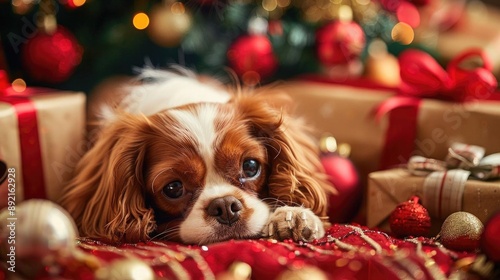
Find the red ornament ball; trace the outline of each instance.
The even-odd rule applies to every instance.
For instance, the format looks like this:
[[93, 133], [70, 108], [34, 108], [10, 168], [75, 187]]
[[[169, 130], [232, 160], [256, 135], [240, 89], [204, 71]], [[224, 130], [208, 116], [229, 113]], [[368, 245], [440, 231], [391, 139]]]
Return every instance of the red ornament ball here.
[[227, 53], [228, 63], [238, 76], [240, 76], [245, 83], [258, 83], [260, 80], [268, 78], [276, 71], [278, 64], [277, 58], [275, 57], [270, 40], [266, 35], [244, 35], [246, 36], [239, 37], [229, 48]]
[[385, 10], [392, 12], [396, 12], [396, 11], [401, 5], [406, 3], [414, 5], [420, 7], [429, 5], [432, 0], [380, 0], [379, 2]]
[[482, 251], [494, 262], [500, 263], [500, 213], [497, 213], [487, 222], [482, 235], [480, 243]]
[[318, 30], [316, 34], [316, 41], [317, 55], [319, 59], [323, 64], [331, 66], [331, 65], [344, 64], [358, 57], [364, 49], [366, 42], [365, 36], [363, 30], [357, 23], [350, 21], [333, 21]]
[[439, 232], [440, 241], [446, 248], [459, 251], [474, 251], [479, 249], [480, 241], [484, 228], [483, 224], [477, 217], [472, 214], [467, 212], [459, 211], [448, 216], [442, 224], [440, 234]]
[[76, 67], [80, 64], [83, 52], [83, 48], [78, 43], [75, 37], [65, 28], [58, 26], [56, 31], [52, 34], [44, 33], [40, 31], [32, 38], [28, 41], [23, 49], [22, 58], [24, 66], [30, 76], [34, 79], [38, 81], [50, 83], [59, 83], [68, 79]]
[[7, 72], [5, 70], [1, 70], [0, 68], [0, 90], [8, 88], [11, 85], [8, 78]]
[[431, 220], [428, 211], [422, 205], [418, 203], [419, 197], [413, 196], [410, 200], [402, 203], [397, 206], [395, 210], [391, 214], [389, 220], [391, 230], [394, 235], [398, 237], [415, 236], [428, 236], [431, 225]]
[[361, 204], [362, 192], [362, 188], [357, 170], [352, 161], [346, 158], [336, 154], [329, 154], [321, 157], [321, 161], [329, 180], [336, 189], [338, 193], [330, 195], [328, 213], [329, 218], [331, 223], [350, 223], [357, 213]]

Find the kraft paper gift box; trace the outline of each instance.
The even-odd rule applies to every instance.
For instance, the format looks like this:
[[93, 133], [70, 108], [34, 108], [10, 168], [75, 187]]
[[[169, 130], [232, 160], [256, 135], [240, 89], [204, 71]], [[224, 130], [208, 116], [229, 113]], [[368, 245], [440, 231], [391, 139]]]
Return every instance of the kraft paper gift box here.
[[[12, 88], [0, 90], [0, 152], [2, 159], [13, 172], [15, 176], [15, 192], [16, 204], [23, 200], [33, 198], [43, 198], [55, 201], [59, 198], [62, 186], [69, 178], [79, 158], [86, 149], [85, 134], [85, 97], [84, 93], [66, 92], [44, 89], [35, 89], [27, 88], [23, 93], [15, 93]], [[5, 207], [6, 198], [2, 196], [1, 203]]]
[[[410, 116], [406, 116], [405, 108], [400, 112], [392, 112], [376, 121], [373, 111], [378, 105], [394, 96], [396, 91], [392, 89], [367, 85], [361, 82], [357, 85], [353, 84], [340, 84], [319, 79], [315, 80], [304, 80], [287, 82], [281, 86], [294, 100], [296, 104], [296, 114], [303, 117], [315, 130], [314, 136], [318, 138], [324, 133], [331, 133], [339, 142], [348, 143], [351, 147], [350, 158], [358, 168], [362, 179], [366, 179], [369, 173], [378, 170], [392, 167], [406, 163], [410, 155], [420, 155], [432, 158], [444, 158], [448, 151], [448, 147], [455, 142], [464, 142], [481, 146], [486, 149], [486, 154], [490, 154], [500, 152], [500, 102], [487, 100], [461, 103], [443, 101], [431, 99], [422, 99], [416, 112], [408, 112]], [[415, 135], [411, 142], [411, 150], [398, 154], [398, 147], [403, 141], [408, 141], [407, 135]], [[393, 118], [399, 118], [404, 127], [394, 125]], [[416, 114], [416, 127], [411, 128], [412, 114]], [[391, 134], [396, 134], [393, 142], [389, 143], [387, 137]], [[392, 157], [392, 164], [382, 157]], [[408, 127], [404, 125], [408, 121]]]
[[[389, 230], [389, 218], [393, 210], [401, 203], [408, 200], [413, 195], [423, 198], [425, 196], [424, 191], [424, 184], [426, 177], [412, 175], [405, 169], [400, 168], [374, 172], [369, 175], [368, 185], [367, 210], [367, 226], [372, 227], [376, 227], [385, 230]], [[465, 184], [462, 195], [456, 198], [462, 203], [459, 211], [463, 211], [471, 213], [477, 217], [485, 224], [491, 216], [500, 211], [500, 180], [492, 181], [482, 181], [470, 179]], [[432, 234], [438, 234], [440, 226], [448, 214], [444, 209], [453, 207], [447, 204], [452, 200], [449, 196], [443, 197], [441, 201], [443, 203], [441, 217], [439, 217], [439, 212], [431, 206], [426, 204], [425, 199], [421, 204], [428, 209], [431, 216], [432, 228]], [[457, 211], [457, 209], [447, 211]]]

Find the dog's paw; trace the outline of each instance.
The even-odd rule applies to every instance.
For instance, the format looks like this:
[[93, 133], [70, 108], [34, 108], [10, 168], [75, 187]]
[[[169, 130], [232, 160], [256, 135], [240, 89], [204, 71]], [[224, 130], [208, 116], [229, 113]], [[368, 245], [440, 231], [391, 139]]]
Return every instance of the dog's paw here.
[[295, 241], [300, 241], [309, 242], [315, 239], [323, 237], [325, 233], [321, 220], [309, 209], [301, 207], [295, 207], [286, 206], [277, 208], [271, 215], [266, 225], [263, 230], [263, 236], [280, 240], [283, 240], [291, 238]]

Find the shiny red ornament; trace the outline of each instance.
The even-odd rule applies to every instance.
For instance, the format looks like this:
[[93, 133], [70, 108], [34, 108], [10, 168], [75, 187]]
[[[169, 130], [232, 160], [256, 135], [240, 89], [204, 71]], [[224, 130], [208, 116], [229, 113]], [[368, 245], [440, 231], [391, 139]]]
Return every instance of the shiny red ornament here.
[[500, 263], [500, 213], [496, 213], [492, 218], [490, 218], [486, 225], [480, 241], [482, 251], [488, 256], [488, 258], [495, 262]]
[[366, 44], [365, 35], [362, 28], [356, 23], [352, 21], [332, 21], [318, 30], [316, 34], [316, 47], [318, 59], [325, 65], [332, 66], [330, 65], [344, 64], [358, 57], [363, 50]]
[[408, 1], [416, 5], [417, 6], [425, 6], [431, 3], [431, 0], [410, 0]]
[[265, 35], [256, 35], [246, 35], [238, 38], [228, 49], [227, 54], [229, 65], [236, 73], [239, 76], [245, 81], [245, 77], [260, 80], [268, 78], [276, 71], [278, 65], [278, 61], [275, 55], [269, 38]]
[[428, 211], [419, 203], [419, 197], [414, 196], [409, 199], [411, 200], [402, 203], [397, 206], [395, 210], [391, 214], [389, 220], [390, 228], [393, 234], [398, 237], [415, 236], [428, 236], [431, 225], [431, 220]]
[[74, 71], [76, 67], [80, 64], [83, 52], [83, 48], [78, 43], [73, 34], [63, 27], [58, 26], [54, 34], [48, 34], [40, 31], [32, 38], [27, 42], [22, 51], [22, 58], [24, 67], [30, 76], [37, 81], [49, 83], [59, 83], [68, 79]]
[[10, 85], [10, 84], [7, 73], [5, 70], [1, 70], [0, 68], [0, 90], [8, 88]]
[[330, 195], [329, 200], [329, 204], [328, 215], [331, 223], [350, 223], [357, 213], [361, 202], [362, 190], [358, 173], [352, 161], [337, 154], [326, 154], [321, 157], [321, 161], [329, 180], [339, 193]]
[[380, 3], [385, 10], [392, 12], [396, 12], [397, 9], [403, 4], [412, 4], [419, 7], [429, 5], [432, 0], [379, 0]]

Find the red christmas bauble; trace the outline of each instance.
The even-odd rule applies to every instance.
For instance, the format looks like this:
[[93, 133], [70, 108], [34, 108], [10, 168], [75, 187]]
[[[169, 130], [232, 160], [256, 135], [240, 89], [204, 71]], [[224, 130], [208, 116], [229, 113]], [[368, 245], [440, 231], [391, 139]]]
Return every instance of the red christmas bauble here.
[[270, 77], [275, 71], [277, 69], [278, 63], [277, 59], [274, 54], [271, 43], [266, 35], [259, 35], [246, 35], [238, 38], [230, 47], [227, 53], [227, 56], [230, 67], [235, 71], [238, 76], [242, 77], [245, 83], [245, 78], [260, 80]]
[[352, 161], [339, 155], [333, 154], [322, 156], [321, 161], [329, 180], [339, 193], [330, 195], [329, 200], [329, 204], [328, 215], [331, 223], [346, 223], [351, 221], [357, 213], [361, 202], [362, 190], [358, 173]]
[[11, 85], [10, 84], [7, 73], [5, 70], [1, 70], [0, 68], [0, 90], [7, 88]]
[[482, 235], [480, 243], [481, 243], [481, 249], [492, 261], [500, 263], [500, 213], [497, 213], [487, 222]]
[[391, 214], [389, 220], [391, 230], [394, 235], [398, 237], [415, 236], [428, 236], [431, 225], [431, 220], [428, 211], [422, 205], [418, 203], [419, 198], [415, 196], [408, 201], [402, 203], [397, 206], [395, 210]]
[[432, 0], [380, 0], [379, 2], [385, 10], [392, 12], [396, 12], [396, 10], [402, 5], [400, 4], [408, 3], [408, 2], [414, 5], [419, 7], [429, 5]]
[[333, 21], [318, 30], [316, 34], [316, 40], [317, 56], [322, 63], [326, 65], [331, 65], [344, 64], [359, 56], [365, 46], [366, 42], [364, 33], [362, 29], [357, 23], [350, 21]]
[[75, 37], [65, 28], [58, 26], [54, 34], [48, 34], [40, 31], [32, 38], [27, 42], [23, 49], [22, 58], [24, 66], [30, 76], [34, 79], [38, 81], [50, 83], [59, 83], [68, 79], [76, 67], [80, 64], [83, 52], [83, 48], [78, 43]]

